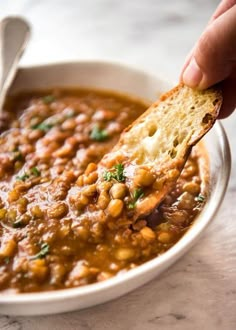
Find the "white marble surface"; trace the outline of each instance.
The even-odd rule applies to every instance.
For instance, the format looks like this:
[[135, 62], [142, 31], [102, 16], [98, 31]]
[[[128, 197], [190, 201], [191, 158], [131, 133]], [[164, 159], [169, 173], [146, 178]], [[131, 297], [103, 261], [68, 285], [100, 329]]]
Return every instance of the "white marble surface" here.
[[[0, 0], [0, 16], [15, 14], [23, 15], [32, 23], [33, 37], [28, 49], [22, 60], [23, 65], [84, 58], [116, 60], [136, 66], [173, 80], [177, 80], [179, 71], [186, 55], [205, 25], [210, 15], [219, 1], [213, 0], [125, 0], [37, 0], [22, 0], [8, 1]], [[235, 204], [236, 200], [236, 113], [223, 122], [230, 140], [233, 157], [232, 173], [228, 191], [222, 207], [215, 220], [198, 244], [183, 258], [160, 277], [141, 288], [115, 301], [82, 311], [45, 317], [16, 317], [0, 316], [0, 330], [7, 330], [48, 330], [73, 329], [86, 330], [103, 329], [116, 330], [127, 329], [196, 330], [231, 330], [236, 329], [236, 211]]]

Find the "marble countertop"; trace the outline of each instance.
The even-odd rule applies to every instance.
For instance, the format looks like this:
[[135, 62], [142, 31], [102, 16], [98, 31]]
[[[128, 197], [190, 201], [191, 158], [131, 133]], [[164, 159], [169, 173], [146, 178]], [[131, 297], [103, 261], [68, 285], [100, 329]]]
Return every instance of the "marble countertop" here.
[[[0, 16], [12, 14], [22, 15], [30, 21], [33, 29], [33, 36], [28, 49], [22, 60], [22, 65], [35, 64], [65, 60], [90, 59], [109, 59], [133, 65], [169, 79], [177, 81], [180, 69], [186, 55], [206, 24], [209, 17], [219, 2], [215, 0], [181, 0], [177, 1], [165, 0], [131, 0], [127, 1], [117, 0], [44, 0], [38, 1], [28, 0], [0, 1]], [[167, 330], [219, 330], [236, 330], [236, 233], [236, 203], [236, 113], [223, 121], [230, 141], [233, 159], [231, 178], [226, 196], [220, 211], [197, 245], [170, 269], [148, 284], [117, 300], [85, 310], [51, 316], [27, 317], [18, 317], [0, 316], [0, 330], [51, 330], [71, 329], [86, 330], [156, 329]]]

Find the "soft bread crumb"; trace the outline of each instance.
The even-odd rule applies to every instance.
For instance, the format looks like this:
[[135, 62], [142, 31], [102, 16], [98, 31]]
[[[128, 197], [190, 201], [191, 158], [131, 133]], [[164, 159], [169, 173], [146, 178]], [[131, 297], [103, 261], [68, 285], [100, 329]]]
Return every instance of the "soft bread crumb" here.
[[166, 162], [174, 158], [182, 157], [185, 152], [186, 147], [196, 142], [205, 134], [212, 125], [218, 115], [219, 105], [222, 97], [218, 91], [211, 89], [203, 91], [194, 90], [185, 86], [181, 85], [172, 90], [167, 97], [163, 97], [163, 100], [151, 106], [145, 114], [135, 121], [128, 131], [121, 137], [122, 148], [127, 156], [133, 161], [138, 164], [151, 164], [154, 162]]
[[[166, 195], [174, 186], [182, 170], [193, 145], [195, 145], [213, 125], [218, 115], [222, 100], [221, 91], [215, 88], [212, 88], [202, 91], [192, 89], [182, 84], [176, 87], [162, 96], [159, 101], [153, 104], [148, 110], [123, 132], [119, 141], [110, 153], [105, 156], [101, 162], [102, 168], [110, 163], [118, 163], [118, 158], [123, 160], [127, 177], [127, 184], [132, 195], [135, 188], [135, 172], [140, 168], [144, 167], [155, 175], [157, 179], [156, 183], [149, 191], [137, 204], [135, 211], [136, 218], [150, 213], [163, 199]], [[179, 172], [174, 178], [168, 174], [175, 169]], [[157, 189], [156, 188], [161, 181], [161, 188]]]

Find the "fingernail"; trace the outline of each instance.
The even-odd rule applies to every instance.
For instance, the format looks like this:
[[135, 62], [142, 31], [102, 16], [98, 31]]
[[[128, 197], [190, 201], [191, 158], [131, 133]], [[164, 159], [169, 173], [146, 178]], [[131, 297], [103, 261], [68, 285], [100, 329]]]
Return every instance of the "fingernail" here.
[[197, 87], [200, 83], [203, 77], [203, 74], [197, 63], [195, 59], [193, 58], [190, 63], [185, 70], [183, 74], [183, 82], [190, 87], [195, 88], [193, 87]]

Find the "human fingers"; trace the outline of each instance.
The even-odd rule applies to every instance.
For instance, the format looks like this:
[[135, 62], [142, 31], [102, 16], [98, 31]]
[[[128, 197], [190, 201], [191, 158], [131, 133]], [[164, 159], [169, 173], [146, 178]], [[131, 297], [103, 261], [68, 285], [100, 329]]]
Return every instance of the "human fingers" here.
[[231, 73], [236, 62], [236, 18], [236, 5], [235, 5], [219, 17], [211, 24], [207, 28], [200, 38], [193, 51], [193, 54], [189, 63], [182, 74], [182, 79], [186, 85], [194, 88], [195, 87], [202, 89], [206, 88], [223, 80], [230, 76]]
[[213, 14], [211, 18], [209, 23], [210, 23], [220, 16], [236, 4], [236, 0], [224, 0], [220, 2], [220, 3]]
[[[231, 8], [233, 6], [236, 4], [236, 0], [224, 0], [222, 1], [221, 1], [211, 18], [208, 24], [208, 25], [210, 24], [221, 15]], [[186, 58], [180, 74], [180, 80], [183, 74], [183, 73], [189, 64], [193, 55], [195, 47], [193, 47], [191, 51], [189, 53]]]
[[229, 78], [222, 82], [221, 86], [223, 94], [223, 103], [218, 118], [221, 119], [228, 117], [236, 108], [236, 95], [235, 91], [236, 81], [236, 77], [234, 78]]

